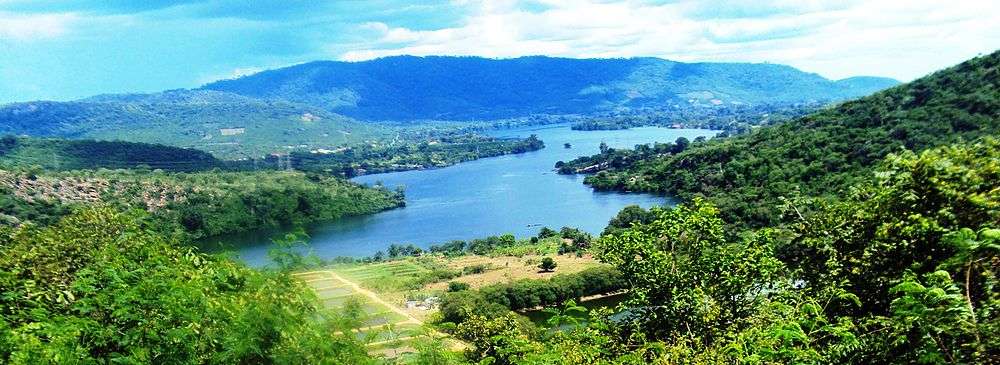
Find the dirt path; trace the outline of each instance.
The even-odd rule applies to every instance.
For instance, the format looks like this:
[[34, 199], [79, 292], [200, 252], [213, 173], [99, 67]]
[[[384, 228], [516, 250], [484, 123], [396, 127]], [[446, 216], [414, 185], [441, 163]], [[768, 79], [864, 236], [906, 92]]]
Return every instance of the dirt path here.
[[[325, 270], [323, 271], [313, 271], [295, 274], [298, 276], [306, 276], [314, 274], [324, 274], [347, 285], [357, 292], [367, 297], [372, 301], [382, 305], [386, 307], [390, 310], [407, 318], [407, 320], [396, 324], [412, 324], [423, 325], [424, 323], [420, 320], [396, 306], [385, 301], [372, 291], [363, 288], [358, 284], [343, 278], [332, 271]], [[306, 283], [324, 280], [323, 278], [317, 278], [313, 279], [305, 279]]]
[[[426, 336], [439, 339], [448, 339], [448, 335], [424, 326], [424, 322], [390, 303], [383, 300], [375, 293], [362, 287], [356, 283], [346, 279], [329, 270], [323, 270], [319, 271], [312, 271], [293, 274], [297, 277], [302, 277], [303, 281], [307, 283], [325, 281], [331, 278], [336, 280], [348, 286], [355, 291], [365, 296], [374, 302], [382, 305], [388, 308], [392, 311], [403, 316], [407, 320], [393, 324], [413, 324], [423, 326], [428, 331]], [[374, 342], [366, 344], [370, 347], [425, 336], [423, 335], [418, 335]], [[466, 346], [463, 342], [455, 340], [450, 340], [450, 347], [454, 350], [463, 350]], [[380, 327], [385, 327], [390, 324], [384, 324], [357, 329], [354, 331], [363, 331], [367, 329], [374, 329]], [[314, 277], [318, 274], [327, 277]]]

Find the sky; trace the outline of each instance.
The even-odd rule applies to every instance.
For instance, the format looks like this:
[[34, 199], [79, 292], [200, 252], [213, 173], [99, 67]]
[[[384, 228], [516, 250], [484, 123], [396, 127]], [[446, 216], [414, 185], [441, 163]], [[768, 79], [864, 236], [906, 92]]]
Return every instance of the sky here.
[[862, 75], [885, 76], [907, 81], [975, 56], [1000, 50], [1000, 1], [931, 0], [884, 1], [880, 0], [636, 1], [564, 0], [488, 1], [454, 0], [403, 1], [393, 0], [302, 1], [188, 0], [0, 0], [0, 103], [34, 100], [70, 100], [103, 93], [144, 92], [197, 87], [208, 82], [314, 60], [358, 61], [393, 55], [471, 55], [495, 58], [541, 55], [578, 58], [658, 57], [687, 62], [767, 62], [785, 64], [832, 79]]

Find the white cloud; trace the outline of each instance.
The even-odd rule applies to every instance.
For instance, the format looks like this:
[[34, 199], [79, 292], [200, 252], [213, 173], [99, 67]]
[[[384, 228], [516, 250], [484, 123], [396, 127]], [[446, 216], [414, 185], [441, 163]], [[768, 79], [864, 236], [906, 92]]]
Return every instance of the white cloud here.
[[572, 57], [618, 57], [655, 56], [684, 61], [723, 61], [784, 63], [835, 79], [856, 75], [882, 75], [908, 80], [981, 53], [991, 52], [1000, 47], [1000, 2], [958, 0], [945, 3], [934, 0], [893, 1], [774, 1], [763, 5], [759, 2], [728, 2], [722, 5], [692, 1], [658, 5], [634, 1], [621, 2], [548, 0], [543, 2], [547, 9], [537, 12], [526, 11], [515, 1], [485, 1], [457, 27], [428, 30], [414, 30], [383, 23], [368, 23], [363, 27], [378, 34], [378, 39], [339, 55], [343, 60], [362, 60], [398, 54], [429, 55], [474, 55], [500, 58], [539, 54]]
[[39, 39], [54, 38], [64, 35], [68, 30], [69, 24], [78, 18], [72, 14], [51, 13], [32, 15], [22, 15], [5, 12], [0, 12], [0, 41], [5, 40], [27, 41]]

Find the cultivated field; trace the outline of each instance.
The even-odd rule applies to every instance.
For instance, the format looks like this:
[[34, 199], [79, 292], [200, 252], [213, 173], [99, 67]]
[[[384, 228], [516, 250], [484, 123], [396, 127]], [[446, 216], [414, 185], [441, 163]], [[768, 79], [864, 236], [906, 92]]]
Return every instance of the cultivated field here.
[[[449, 348], [460, 349], [465, 346], [461, 343], [429, 328], [423, 323], [437, 313], [437, 308], [407, 308], [407, 300], [420, 302], [425, 299], [444, 295], [450, 281], [467, 283], [473, 288], [525, 279], [544, 279], [560, 273], [575, 273], [591, 267], [602, 265], [589, 256], [559, 255], [491, 256], [468, 255], [456, 257], [447, 257], [439, 255], [426, 255], [421, 257], [408, 257], [385, 262], [368, 263], [337, 264], [318, 270], [295, 274], [314, 290], [327, 309], [342, 310], [351, 302], [360, 307], [365, 315], [365, 320], [355, 331], [359, 337], [365, 339], [372, 353], [392, 357], [404, 356], [414, 351], [413, 342], [428, 338], [443, 339]], [[536, 267], [544, 256], [552, 257], [558, 263], [555, 272], [542, 272]]]

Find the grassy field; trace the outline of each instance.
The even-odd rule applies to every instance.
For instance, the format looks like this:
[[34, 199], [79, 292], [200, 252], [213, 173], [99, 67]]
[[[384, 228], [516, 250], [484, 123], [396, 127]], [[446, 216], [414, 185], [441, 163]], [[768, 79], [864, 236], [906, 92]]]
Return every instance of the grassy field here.
[[[522, 279], [544, 279], [559, 273], [575, 273], [588, 268], [603, 265], [589, 256], [561, 255], [519, 254], [486, 256], [472, 255], [449, 257], [441, 255], [426, 255], [419, 257], [407, 257], [385, 262], [338, 264], [296, 275], [311, 287], [326, 307], [335, 310], [342, 309], [350, 303], [360, 306], [366, 318], [355, 333], [369, 344], [370, 353], [392, 358], [407, 356], [415, 351], [413, 342], [431, 339], [443, 339], [449, 348], [462, 349], [465, 345], [429, 328], [423, 322], [432, 320], [438, 309], [405, 308], [407, 300], [421, 300], [431, 297], [439, 297], [447, 291], [448, 283], [452, 281], [467, 283], [472, 289], [491, 284], [511, 282]], [[542, 258], [547, 256], [553, 258], [557, 264], [555, 272], [541, 272], [537, 267]]]
[[403, 272], [414, 275], [422, 270], [414, 270], [415, 266], [403, 262], [372, 265], [366, 265], [345, 269], [343, 273], [329, 270], [312, 271], [295, 274], [315, 291], [325, 308], [333, 310], [342, 310], [349, 305], [356, 305], [364, 315], [361, 322], [354, 330], [359, 339], [367, 343], [372, 354], [393, 358], [415, 352], [412, 342], [419, 339], [428, 338], [444, 341], [447, 346], [457, 350], [465, 348], [461, 342], [445, 338], [446, 336], [427, 327], [422, 320], [403, 310], [401, 305], [387, 301], [374, 292], [362, 286], [358, 282], [374, 283], [387, 275]]
[[[522, 279], [545, 279], [557, 273], [575, 273], [588, 268], [603, 265], [588, 255], [578, 257], [571, 255], [528, 255], [519, 257], [515, 256], [498, 256], [492, 257], [471, 255], [450, 259], [442, 259], [443, 263], [449, 267], [456, 270], [483, 265], [488, 268], [486, 272], [461, 276], [449, 281], [455, 281], [469, 284], [471, 288], [475, 289], [486, 285], [511, 282]], [[537, 267], [542, 258], [547, 256], [552, 257], [557, 264], [555, 272], [541, 272]], [[438, 282], [426, 286], [423, 290], [434, 291], [442, 291], [447, 288], [448, 282]]]

